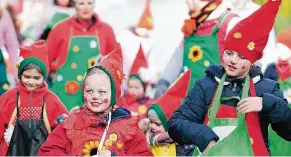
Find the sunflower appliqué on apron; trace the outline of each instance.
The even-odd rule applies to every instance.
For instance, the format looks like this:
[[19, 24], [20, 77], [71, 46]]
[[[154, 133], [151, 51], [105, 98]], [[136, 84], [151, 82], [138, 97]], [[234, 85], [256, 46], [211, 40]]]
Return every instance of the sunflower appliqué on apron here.
[[[125, 146], [120, 142], [119, 143], [118, 138], [117, 134], [113, 133], [112, 134], [111, 133], [106, 141], [105, 139], [104, 145], [103, 145], [101, 150], [111, 150], [112, 147], [115, 147], [117, 149], [121, 149]], [[97, 154], [98, 146], [99, 148], [100, 142], [98, 141], [91, 141], [86, 144], [85, 145], [83, 149], [84, 156], [92, 156]]]

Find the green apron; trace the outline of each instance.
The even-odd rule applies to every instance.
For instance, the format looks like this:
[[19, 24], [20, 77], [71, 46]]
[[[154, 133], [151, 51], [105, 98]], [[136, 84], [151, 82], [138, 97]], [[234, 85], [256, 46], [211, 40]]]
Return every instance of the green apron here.
[[5, 92], [8, 90], [9, 86], [8, 80], [7, 79], [6, 64], [5, 64], [3, 55], [1, 49], [0, 50], [0, 96]]
[[[285, 140], [278, 135], [277, 134], [270, 126], [269, 129], [269, 136], [270, 148], [270, 152], [272, 156], [290, 156], [291, 154], [291, 142]], [[291, 80], [290, 78], [283, 82], [279, 80], [278, 82], [280, 83], [280, 88], [282, 92], [287, 91], [285, 90], [291, 89]], [[291, 104], [289, 104], [290, 109], [291, 108]]]
[[61, 100], [69, 111], [74, 107], [83, 105], [83, 100], [81, 88], [83, 78], [88, 68], [92, 67], [95, 61], [96, 57], [100, 52], [100, 47], [97, 35], [93, 36], [71, 36], [70, 41], [67, 59], [63, 66], [57, 70], [55, 78], [51, 89]]
[[225, 12], [220, 18], [218, 24], [212, 29], [212, 33], [210, 35], [206, 36], [197, 36], [193, 34], [191, 36], [184, 38], [184, 43], [183, 64], [183, 68], [190, 69], [193, 71], [191, 75], [191, 81], [188, 87], [192, 87], [196, 80], [197, 80], [204, 77], [205, 75], [205, 71], [208, 66], [212, 64], [220, 64], [219, 43], [218, 36], [217, 38], [217, 33], [226, 16], [229, 15], [229, 12]]
[[[214, 100], [212, 106], [209, 110], [208, 113], [209, 119], [208, 126], [213, 129], [216, 127], [225, 126], [236, 126], [236, 128], [228, 135], [223, 139], [217, 143], [209, 150], [203, 154], [200, 153], [201, 156], [254, 156], [252, 148], [251, 140], [248, 134], [247, 126], [245, 120], [245, 114], [244, 114], [237, 112], [238, 118], [216, 118], [216, 115], [219, 108], [221, 104], [221, 98], [223, 87], [224, 81], [225, 83], [226, 74], [224, 74], [219, 84], [219, 86], [215, 95]], [[242, 99], [248, 97], [249, 86], [250, 82], [249, 77], [247, 75], [245, 84], [243, 88], [242, 95]], [[198, 152], [196, 148], [193, 155], [197, 157]]]
[[70, 15], [68, 13], [60, 12], [56, 12], [52, 17], [47, 24], [45, 28], [46, 29], [44, 30], [51, 29], [59, 22], [69, 17]]

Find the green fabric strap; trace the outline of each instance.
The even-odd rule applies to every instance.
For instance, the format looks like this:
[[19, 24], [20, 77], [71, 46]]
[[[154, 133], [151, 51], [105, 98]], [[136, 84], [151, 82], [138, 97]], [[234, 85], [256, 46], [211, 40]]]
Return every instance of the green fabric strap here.
[[[216, 117], [217, 112], [220, 106], [221, 101], [221, 97], [224, 84], [226, 76], [226, 72], [221, 79], [216, 93], [215, 96], [212, 106], [209, 110], [208, 114], [209, 118], [209, 122], [213, 121]], [[248, 74], [246, 77], [244, 87], [243, 85], [242, 97], [241, 99], [248, 97], [249, 88], [250, 84], [250, 77]], [[239, 124], [244, 121], [246, 115], [239, 112], [238, 113]]]

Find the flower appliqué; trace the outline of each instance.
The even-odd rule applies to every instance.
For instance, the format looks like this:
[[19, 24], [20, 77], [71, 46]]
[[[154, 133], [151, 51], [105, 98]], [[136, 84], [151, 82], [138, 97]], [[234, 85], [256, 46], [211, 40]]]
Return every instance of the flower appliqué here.
[[114, 142], [118, 141], [117, 140], [117, 135], [114, 133], [112, 133], [109, 137], [110, 140]]
[[78, 45], [74, 45], [76, 46], [73, 46], [73, 52], [77, 53], [78, 51], [79, 53], [80, 49]]
[[96, 58], [95, 57], [91, 57], [88, 61], [88, 68], [92, 68], [94, 66]]
[[247, 46], [247, 48], [251, 51], [253, 51], [255, 48], [255, 43], [254, 42], [250, 42]]
[[75, 81], [70, 81], [65, 84], [65, 89], [66, 93], [71, 94], [69, 95], [73, 95], [77, 93], [79, 89], [79, 84]]
[[241, 39], [242, 38], [242, 34], [239, 32], [235, 32], [237, 33], [234, 33], [233, 37], [236, 39]]
[[189, 60], [190, 59], [194, 62], [196, 62], [202, 59], [203, 55], [203, 51], [202, 51], [200, 46], [192, 46], [190, 49], [188, 56]]
[[105, 146], [108, 147], [112, 146], [113, 142], [110, 140], [106, 140], [105, 142]]
[[[99, 142], [97, 141], [93, 142], [95, 141], [90, 141], [89, 143], [85, 145], [83, 150], [84, 156], [92, 156], [97, 154], [98, 146], [99, 146]], [[107, 149], [104, 145], [101, 150], [107, 150]]]

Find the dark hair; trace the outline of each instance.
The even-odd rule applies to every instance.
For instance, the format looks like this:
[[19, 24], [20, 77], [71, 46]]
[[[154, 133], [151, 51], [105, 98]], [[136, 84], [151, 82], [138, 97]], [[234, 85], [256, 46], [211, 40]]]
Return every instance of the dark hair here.
[[13, 6], [10, 4], [9, 3], [6, 7], [6, 9], [8, 12], [12, 20], [15, 30], [17, 33], [20, 32], [20, 27], [18, 19], [16, 14], [14, 10], [13, 11]]
[[40, 67], [32, 63], [30, 63], [24, 67], [21, 73], [21, 76], [23, 72], [27, 70], [35, 69], [41, 74], [44, 76], [43, 72]]
[[[69, 2], [67, 6], [68, 7], [73, 7], [74, 5], [73, 6], [74, 0], [69, 0]], [[54, 2], [54, 5], [58, 5], [57, 6], [59, 5], [57, 1], [58, 0], [54, 0], [53, 4]]]

